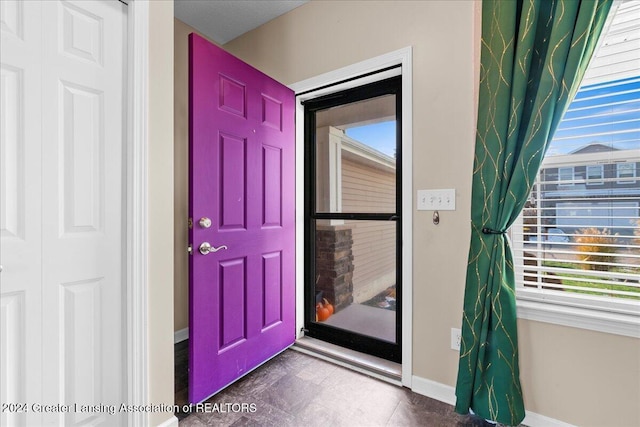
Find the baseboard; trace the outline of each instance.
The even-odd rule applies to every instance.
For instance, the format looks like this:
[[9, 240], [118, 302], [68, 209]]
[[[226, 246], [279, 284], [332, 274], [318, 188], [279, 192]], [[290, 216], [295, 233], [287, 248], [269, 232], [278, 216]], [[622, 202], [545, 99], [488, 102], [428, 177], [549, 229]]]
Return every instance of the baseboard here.
[[179, 421], [177, 417], [176, 416], [172, 416], [172, 417], [168, 419], [164, 422], [158, 425], [157, 427], [178, 427], [179, 425]]
[[189, 337], [189, 331], [188, 327], [174, 332], [174, 344], [187, 340]]
[[[453, 406], [456, 400], [454, 387], [413, 375], [412, 382], [412, 391], [430, 398], [444, 402]], [[525, 417], [522, 423], [530, 427], [576, 427], [571, 424], [565, 422], [532, 412], [526, 410]]]
[[454, 406], [456, 401], [455, 394], [455, 388], [450, 386], [417, 376], [412, 376], [412, 391], [418, 393], [436, 400], [441, 401]]
[[541, 426], [550, 427], [575, 427], [574, 425], [555, 419], [538, 414], [530, 411], [526, 411], [526, 416], [522, 423], [528, 426], [535, 427]]

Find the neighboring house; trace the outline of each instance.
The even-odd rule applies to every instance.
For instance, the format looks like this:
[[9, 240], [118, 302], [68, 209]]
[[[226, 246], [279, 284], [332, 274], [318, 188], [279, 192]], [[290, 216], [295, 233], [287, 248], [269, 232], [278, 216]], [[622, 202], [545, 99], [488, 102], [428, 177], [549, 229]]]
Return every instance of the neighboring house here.
[[[528, 219], [528, 224], [539, 223], [542, 239], [546, 240], [545, 233], [555, 234], [553, 239], [568, 241], [571, 234], [579, 233], [581, 229], [592, 227], [602, 229], [606, 228], [610, 233], [629, 236], [633, 234], [632, 227], [640, 216], [640, 134], [638, 110], [640, 106], [637, 98], [640, 91], [640, 78], [633, 68], [624, 75], [599, 73], [596, 78], [585, 79], [587, 84], [581, 88], [567, 110], [555, 133], [531, 196], [532, 207], [537, 208], [536, 214], [540, 220]], [[534, 227], [530, 231], [529, 241], [537, 239], [538, 228]], [[619, 57], [617, 61], [624, 62], [626, 57]], [[558, 235], [567, 235], [561, 239]], [[533, 211], [524, 212], [532, 215]]]
[[[554, 163], [559, 165], [542, 168], [539, 190], [541, 210], [545, 225], [550, 228], [557, 228], [568, 234], [573, 234], [581, 228], [589, 227], [606, 228], [613, 233], [631, 234], [630, 222], [640, 217], [640, 160], [629, 158], [628, 152], [597, 143], [593, 143], [567, 155], [554, 157]], [[608, 152], [610, 160], [606, 162], [589, 160], [589, 154]]]

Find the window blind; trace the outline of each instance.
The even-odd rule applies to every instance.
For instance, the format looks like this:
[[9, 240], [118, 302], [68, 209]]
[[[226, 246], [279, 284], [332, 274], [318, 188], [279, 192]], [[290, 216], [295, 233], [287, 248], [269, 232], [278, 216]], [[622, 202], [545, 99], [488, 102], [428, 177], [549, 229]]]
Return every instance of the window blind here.
[[525, 208], [511, 230], [511, 235], [518, 285], [521, 289], [534, 290], [543, 293], [560, 293], [632, 300], [640, 300], [640, 77], [633, 77], [582, 87], [570, 106], [558, 128]]

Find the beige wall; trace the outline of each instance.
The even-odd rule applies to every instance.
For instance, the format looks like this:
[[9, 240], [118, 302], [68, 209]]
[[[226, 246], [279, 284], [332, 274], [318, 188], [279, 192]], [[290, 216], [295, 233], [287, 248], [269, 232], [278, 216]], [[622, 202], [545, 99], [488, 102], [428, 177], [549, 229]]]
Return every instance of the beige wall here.
[[521, 378], [527, 410], [580, 426], [617, 427], [640, 427], [640, 340], [626, 337], [580, 329], [562, 327], [534, 321], [518, 320]]
[[[149, 375], [148, 382], [150, 403], [158, 404], [162, 403], [169, 404], [174, 402], [174, 383], [173, 326], [171, 316], [173, 309], [173, 252], [167, 249], [174, 247], [173, 230], [173, 93], [173, 1], [149, 1], [149, 69], [148, 92], [149, 99], [148, 158], [148, 210], [149, 214], [148, 235], [149, 254], [148, 267], [148, 319], [149, 323], [148, 344]], [[150, 414], [150, 425], [158, 425], [172, 417], [173, 413], [161, 413], [155, 412]]]
[[[225, 45], [229, 51], [282, 82], [289, 84], [407, 46], [413, 46], [413, 191], [426, 188], [456, 188], [456, 212], [441, 212], [440, 226], [433, 225], [430, 212], [414, 212], [414, 244], [413, 375], [454, 387], [457, 370], [457, 353], [449, 349], [450, 327], [460, 327], [464, 284], [470, 233], [470, 200], [476, 108], [476, 72], [478, 67], [477, 4], [467, 1], [339, 1], [313, 1]], [[640, 349], [640, 340], [535, 322], [523, 320], [519, 321], [522, 378], [527, 410], [577, 425], [640, 425]], [[176, 165], [176, 175], [187, 174]], [[184, 327], [176, 321], [176, 329]], [[186, 188], [176, 189], [184, 194]]]

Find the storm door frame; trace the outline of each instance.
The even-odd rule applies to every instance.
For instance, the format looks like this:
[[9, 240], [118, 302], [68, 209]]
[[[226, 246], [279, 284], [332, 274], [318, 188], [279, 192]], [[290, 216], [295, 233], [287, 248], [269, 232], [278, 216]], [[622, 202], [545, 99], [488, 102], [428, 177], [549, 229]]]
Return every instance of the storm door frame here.
[[[306, 335], [347, 348], [399, 363], [402, 363], [402, 303], [403, 299], [402, 254], [402, 208], [402, 157], [402, 76], [398, 75], [325, 95], [303, 102], [304, 110], [304, 186], [305, 190], [304, 197], [304, 274], [305, 278], [304, 297], [304, 326]], [[315, 258], [316, 221], [324, 220], [392, 221], [396, 223], [395, 258], [396, 279], [395, 343], [327, 325], [315, 321]], [[396, 128], [395, 141], [396, 153], [395, 212], [390, 213], [338, 212], [318, 212], [316, 205], [317, 174], [316, 169], [316, 112], [353, 103], [373, 99], [385, 95], [395, 95], [395, 118]]]
[[[426, 394], [431, 388], [430, 384], [413, 374], [413, 221], [415, 196], [413, 186], [413, 61], [412, 46], [407, 46], [402, 48], [328, 71], [291, 84], [290, 88], [296, 93], [296, 283], [296, 323], [297, 339], [304, 338], [304, 297], [304, 181], [304, 108], [301, 102], [329, 93], [396, 75], [402, 75], [403, 112], [402, 125], [403, 177], [403, 241], [402, 249], [403, 259], [403, 297], [402, 350], [401, 377], [398, 385], [421, 390]], [[368, 371], [370, 376], [377, 374]], [[388, 377], [383, 379], [391, 382]], [[382, 74], [381, 70], [388, 70]]]

